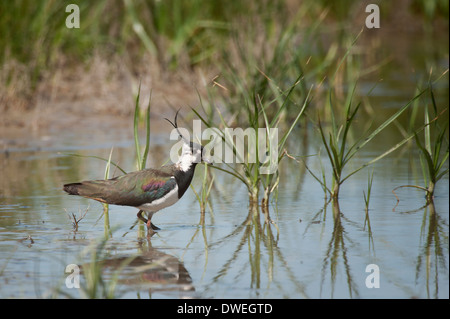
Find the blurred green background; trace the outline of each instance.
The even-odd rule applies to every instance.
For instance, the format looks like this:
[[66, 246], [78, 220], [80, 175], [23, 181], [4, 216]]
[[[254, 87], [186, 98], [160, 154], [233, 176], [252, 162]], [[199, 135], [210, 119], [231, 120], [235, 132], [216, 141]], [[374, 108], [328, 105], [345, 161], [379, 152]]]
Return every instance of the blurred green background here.
[[[337, 1], [293, 0], [267, 1], [147, 0], [49, 1], [17, 0], [18, 1], [0, 1], [0, 111], [33, 109], [41, 98], [51, 91], [50, 87], [68, 78], [88, 85], [88, 81], [82, 75], [100, 60], [110, 67], [102, 81], [115, 81], [118, 66], [127, 68], [130, 78], [137, 79], [151, 73], [156, 82], [173, 85], [173, 94], [177, 92], [176, 81], [199, 80], [199, 69], [209, 82], [216, 74], [225, 74], [227, 70], [237, 71], [241, 77], [254, 78], [261, 71], [272, 79], [283, 82], [293, 80], [308, 66], [307, 75], [312, 82], [320, 83], [356, 37], [360, 30], [365, 30], [358, 41], [358, 77], [375, 70], [380, 72], [390, 60], [407, 60], [414, 56], [414, 45], [427, 47], [428, 54], [418, 64], [428, 72], [432, 67], [439, 74], [439, 60], [444, 54], [435, 51], [434, 44], [448, 41], [449, 2], [444, 0], [361, 1], [345, 0]], [[381, 29], [364, 28], [365, 8], [370, 2], [380, 6]], [[66, 28], [66, 5], [76, 3], [80, 10], [80, 29]], [[235, 91], [231, 77], [226, 77], [223, 84], [228, 90]], [[388, 42], [395, 43], [396, 51]], [[449, 67], [447, 61], [441, 68]], [[256, 87], [264, 85], [263, 80]]]

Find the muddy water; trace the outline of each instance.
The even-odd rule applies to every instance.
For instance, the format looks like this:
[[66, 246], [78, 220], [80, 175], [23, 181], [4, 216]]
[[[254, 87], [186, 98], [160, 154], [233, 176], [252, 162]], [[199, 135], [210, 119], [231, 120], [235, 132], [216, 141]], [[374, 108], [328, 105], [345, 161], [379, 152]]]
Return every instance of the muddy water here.
[[[105, 165], [101, 160], [64, 155], [70, 153], [107, 157], [113, 145], [113, 159], [128, 170], [132, 170], [134, 152], [132, 135], [125, 126], [111, 135], [100, 135], [88, 129], [75, 140], [70, 138], [75, 132], [62, 133], [57, 137], [49, 136], [37, 140], [39, 149], [19, 148], [1, 153], [0, 238], [0, 296], [22, 298], [106, 296], [113, 282], [117, 282], [113, 296], [123, 298], [407, 298], [448, 298], [448, 212], [449, 196], [447, 175], [438, 185], [434, 205], [425, 206], [423, 193], [411, 187], [397, 190], [399, 204], [391, 191], [396, 186], [422, 183], [418, 153], [411, 147], [374, 165], [375, 173], [367, 221], [363, 193], [367, 188], [368, 170], [363, 170], [345, 183], [341, 192], [339, 206], [325, 203], [324, 194], [319, 184], [296, 162], [287, 160], [281, 172], [282, 181], [277, 200], [269, 207], [273, 224], [267, 225], [259, 211], [249, 209], [246, 191], [240, 182], [215, 170], [216, 186], [211, 195], [212, 210], [207, 210], [204, 224], [200, 223], [199, 205], [190, 189], [179, 203], [156, 214], [153, 221], [162, 229], [150, 239], [146, 237], [142, 225], [136, 224], [136, 209], [111, 205], [106, 220], [101, 203], [67, 195], [60, 189], [64, 183], [103, 177]], [[170, 149], [167, 133], [153, 134], [150, 166], [161, 165], [166, 159]], [[72, 263], [80, 268], [80, 288], [68, 288], [65, 281], [72, 278], [64, 271]], [[103, 286], [95, 291], [90, 286], [89, 274], [96, 268], [100, 270]], [[317, 153], [317, 140], [312, 137], [294, 152]], [[374, 150], [368, 149], [352, 163], [355, 167], [371, 159]], [[199, 191], [204, 167], [199, 164], [193, 185]], [[316, 156], [305, 159], [309, 167], [317, 172], [321, 169]], [[78, 230], [74, 230], [72, 213], [79, 219]], [[373, 279], [374, 271], [369, 265], [376, 265], [379, 277]], [[380, 288], [367, 288], [377, 283]]]
[[[62, 190], [63, 183], [104, 178], [105, 163], [97, 159], [72, 156], [66, 154], [107, 157], [114, 146], [113, 160], [128, 171], [134, 170], [134, 148], [131, 124], [111, 125], [105, 120], [104, 125], [67, 126], [62, 129], [21, 137], [1, 136], [0, 163], [0, 298], [97, 297], [140, 298], [449, 298], [449, 181], [447, 175], [438, 183], [434, 203], [425, 207], [424, 193], [414, 188], [397, 189], [398, 202], [391, 190], [402, 185], [424, 185], [417, 148], [412, 144], [352, 176], [342, 187], [338, 204], [326, 203], [322, 188], [300, 163], [283, 159], [279, 192], [268, 210], [273, 223], [265, 224], [261, 211], [250, 209], [246, 190], [239, 181], [219, 171], [213, 171], [216, 181], [203, 224], [194, 192], [190, 189], [177, 204], [156, 214], [152, 221], [162, 229], [148, 240], [142, 225], [137, 224], [136, 209], [111, 205], [106, 216], [100, 203], [65, 194]], [[378, 117], [384, 117], [411, 97], [416, 78], [407, 84], [398, 71], [392, 71], [372, 94], [372, 106]], [[171, 144], [169, 137], [170, 130], [162, 119], [155, 119], [161, 128], [152, 130], [149, 166], [160, 166], [167, 160]], [[351, 164], [351, 169], [369, 161], [399, 138], [399, 128], [393, 127], [388, 129], [383, 137], [362, 150]], [[304, 141], [304, 131], [295, 132], [302, 143], [288, 146], [291, 154], [317, 154], [321, 145], [316, 132], [311, 130]], [[368, 172], [375, 171], [368, 213], [365, 208], [363, 191], [367, 190]], [[321, 170], [318, 156], [304, 157], [308, 167], [319, 175]], [[192, 185], [199, 192], [204, 167], [199, 165]], [[437, 97], [448, 105], [448, 85], [442, 89], [447, 95]], [[330, 171], [326, 158], [321, 157], [326, 170]], [[366, 82], [361, 85], [372, 89], [374, 83]], [[73, 216], [79, 220], [77, 230], [73, 224]], [[80, 289], [75, 285], [78, 270]], [[112, 176], [120, 173], [112, 169]]]

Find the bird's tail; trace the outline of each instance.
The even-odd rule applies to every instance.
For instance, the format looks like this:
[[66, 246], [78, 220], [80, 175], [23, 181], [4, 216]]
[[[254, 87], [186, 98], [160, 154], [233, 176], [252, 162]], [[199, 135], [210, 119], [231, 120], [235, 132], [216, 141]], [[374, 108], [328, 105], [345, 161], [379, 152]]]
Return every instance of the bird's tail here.
[[104, 195], [102, 189], [106, 181], [86, 181], [86, 182], [66, 184], [62, 187], [64, 191], [71, 195], [76, 195], [84, 197], [91, 198], [97, 200], [101, 202], [105, 202]]
[[69, 194], [72, 195], [81, 195], [79, 191], [83, 187], [83, 183], [73, 183], [69, 184], [66, 184], [63, 186], [63, 190]]

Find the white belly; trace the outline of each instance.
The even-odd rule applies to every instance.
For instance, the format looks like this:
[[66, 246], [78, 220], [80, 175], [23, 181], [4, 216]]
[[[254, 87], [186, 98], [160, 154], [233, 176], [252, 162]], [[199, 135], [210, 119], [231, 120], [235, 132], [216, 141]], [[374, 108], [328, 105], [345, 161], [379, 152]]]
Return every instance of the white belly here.
[[159, 199], [155, 200], [150, 203], [147, 203], [140, 206], [138, 208], [147, 212], [155, 212], [172, 205], [176, 203], [178, 200], [178, 186], [175, 187], [175, 188], [168, 193], [163, 197]]

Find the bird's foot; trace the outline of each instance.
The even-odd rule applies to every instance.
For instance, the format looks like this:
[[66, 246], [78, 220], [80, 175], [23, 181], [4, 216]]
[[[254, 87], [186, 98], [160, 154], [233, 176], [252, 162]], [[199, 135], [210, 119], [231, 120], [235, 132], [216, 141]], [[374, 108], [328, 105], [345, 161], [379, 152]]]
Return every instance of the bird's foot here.
[[147, 229], [150, 230], [150, 229], [153, 230], [160, 230], [160, 228], [156, 226], [152, 223], [150, 219], [149, 219], [146, 224], [147, 225]]
[[156, 235], [156, 231], [160, 229], [156, 226], [152, 224], [150, 220], [148, 220], [146, 224], [147, 228], [147, 238], [150, 239], [155, 233]]
[[160, 230], [160, 228], [156, 226], [152, 223], [150, 218], [146, 219], [146, 218], [142, 216], [143, 211], [141, 209], [137, 214], [138, 219], [139, 219], [145, 223], [147, 227], [148, 233], [151, 234], [150, 237], [156, 232], [153, 231]]

